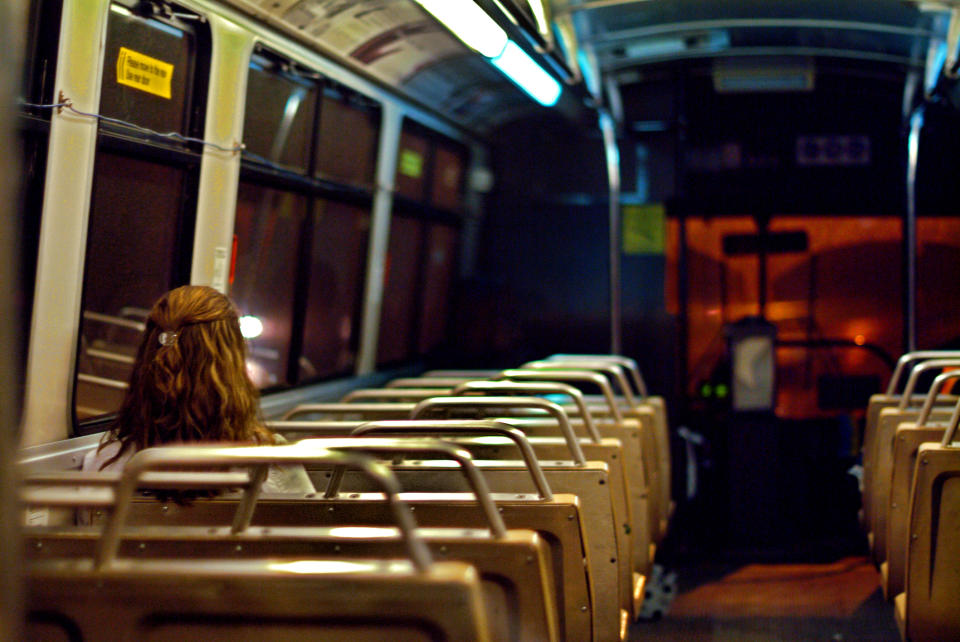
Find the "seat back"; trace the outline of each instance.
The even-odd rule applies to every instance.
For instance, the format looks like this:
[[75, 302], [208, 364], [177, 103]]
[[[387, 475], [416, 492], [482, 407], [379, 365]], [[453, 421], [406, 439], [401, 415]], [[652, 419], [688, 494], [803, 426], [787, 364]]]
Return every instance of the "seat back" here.
[[898, 621], [907, 640], [960, 640], [960, 611], [957, 607], [960, 594], [960, 494], [960, 446], [952, 442], [952, 437], [948, 432], [940, 444], [925, 443], [919, 447], [910, 503], [911, 507], [909, 521], [910, 543], [907, 550], [905, 593], [897, 597], [897, 609]]
[[[595, 603], [591, 579], [584, 564], [586, 545], [585, 520], [578, 497], [557, 493], [549, 500], [539, 499], [536, 494], [492, 494], [508, 533], [517, 530], [535, 531], [547, 548], [548, 566], [552, 573], [560, 636], [564, 640], [593, 640], [591, 605]], [[263, 495], [257, 504], [253, 522], [260, 528], [274, 529], [295, 526], [321, 527], [335, 525], [382, 527], [393, 523], [393, 517], [379, 493], [340, 492], [336, 497], [295, 498], [275, 495]], [[235, 514], [238, 496], [225, 495], [212, 499], [198, 500], [186, 506], [149, 499], [138, 500], [133, 503], [128, 520], [131, 525], [144, 526], [169, 525], [218, 526]], [[489, 529], [488, 519], [478, 508], [473, 493], [401, 493], [400, 497], [416, 517], [419, 528]], [[442, 553], [448, 557], [450, 548]]]
[[[872, 473], [869, 485], [864, 487], [864, 494], [871, 506], [869, 528], [871, 548], [875, 562], [880, 565], [887, 560], [887, 519], [889, 504], [893, 456], [893, 440], [898, 424], [907, 421], [914, 421], [923, 426], [929, 419], [940, 421], [948, 419], [953, 409], [936, 405], [939, 393], [947, 382], [960, 376], [960, 371], [939, 374], [931, 385], [921, 407], [915, 410], [907, 406], [908, 396], [904, 396], [896, 409], [890, 408], [882, 410], [877, 423], [870, 460]], [[918, 365], [911, 374], [904, 395], [911, 395], [918, 378], [923, 372], [941, 369], [947, 365], [960, 362], [945, 360], [931, 360]]]
[[891, 477], [887, 525], [887, 551], [886, 560], [881, 566], [881, 586], [885, 596], [889, 601], [904, 590], [906, 551], [909, 542], [908, 523], [910, 504], [910, 495], [919, 447], [924, 442], [938, 442], [943, 438], [944, 426], [919, 426], [915, 423], [903, 423], [897, 429], [893, 444], [893, 461]]
[[177, 640], [340, 639], [379, 641], [388, 629], [391, 639], [427, 641], [490, 640], [476, 570], [460, 562], [439, 562], [420, 572], [407, 563], [364, 560], [163, 560], [127, 561], [98, 570], [89, 559], [38, 560], [28, 565], [25, 575], [28, 638], [34, 640], [70, 639]]
[[[112, 637], [119, 639], [165, 639], [175, 635], [183, 639], [271, 638], [297, 633], [316, 638], [352, 633], [359, 639], [376, 639], [384, 628], [400, 622], [400, 635], [410, 639], [490, 639], [478, 575], [471, 565], [449, 562], [434, 564], [428, 550], [417, 537], [408, 508], [398, 499], [396, 481], [388, 469], [369, 458], [322, 449], [314, 443], [275, 447], [184, 446], [148, 449], [134, 454], [121, 476], [90, 473], [41, 474], [31, 480], [41, 488], [24, 487], [22, 497], [27, 504], [78, 505], [92, 504], [110, 507], [110, 514], [89, 558], [34, 559], [25, 572], [29, 634], [32, 639]], [[234, 522], [228, 533], [245, 531], [244, 519], [253, 508], [268, 465], [312, 462], [361, 469], [384, 492], [409, 558], [405, 560], [292, 558], [284, 559], [117, 559], [121, 532], [131, 508], [134, 490], [145, 484], [152, 488], [174, 489], [236, 485], [239, 473], [151, 473], [154, 469], [250, 466], [243, 495], [231, 512]], [[61, 491], [55, 487], [83, 483], [85, 477], [101, 492]]]

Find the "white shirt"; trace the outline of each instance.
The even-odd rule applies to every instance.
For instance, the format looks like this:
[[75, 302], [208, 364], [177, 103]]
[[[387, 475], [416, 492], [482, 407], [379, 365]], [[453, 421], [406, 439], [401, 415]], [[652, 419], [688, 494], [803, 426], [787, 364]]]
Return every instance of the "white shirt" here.
[[[268, 470], [268, 475], [262, 486], [261, 491], [265, 493], [284, 493], [301, 494], [316, 493], [315, 489], [303, 465], [271, 465]], [[100, 471], [103, 463], [114, 457], [120, 448], [120, 441], [113, 441], [100, 448], [93, 448], [84, 455], [81, 470], [86, 471]], [[133, 456], [135, 449], [130, 447], [120, 458], [101, 469], [105, 471], [121, 472], [127, 461]], [[278, 438], [277, 443], [286, 443], [282, 438]], [[106, 440], [109, 436], [105, 435], [102, 439]]]

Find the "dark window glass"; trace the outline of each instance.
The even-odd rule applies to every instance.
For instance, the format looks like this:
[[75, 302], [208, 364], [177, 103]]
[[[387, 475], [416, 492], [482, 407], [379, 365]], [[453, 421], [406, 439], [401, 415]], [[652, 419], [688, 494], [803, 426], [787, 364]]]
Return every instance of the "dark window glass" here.
[[364, 209], [346, 204], [319, 200], [315, 208], [309, 283], [303, 338], [303, 354], [299, 361], [299, 376], [301, 381], [349, 373], [355, 367], [359, 310], [363, 289], [370, 221], [370, 216]]
[[[200, 156], [176, 142], [148, 143], [144, 136], [116, 125], [101, 123], [94, 172], [83, 282], [83, 316], [81, 321], [75, 399], [77, 419], [82, 420], [116, 411], [122, 398], [145, 318], [156, 299], [167, 290], [187, 281], [194, 218], [196, 181]], [[116, 3], [112, 4], [108, 20], [100, 108], [100, 113], [161, 132], [190, 133], [196, 123], [203, 123], [203, 99], [195, 89], [197, 62], [208, 58], [196, 56], [198, 39], [209, 43], [207, 28], [197, 21], [180, 22], [176, 17], [148, 18]], [[159, 5], [140, 3], [144, 11], [151, 12]]]
[[282, 71], [277, 64], [261, 56], [254, 56], [249, 72], [243, 135], [246, 150], [272, 163], [286, 166], [300, 173], [306, 173], [308, 169], [318, 92], [315, 81]]
[[[26, 53], [22, 83], [21, 95], [28, 102], [48, 104], [54, 102], [53, 91], [61, 19], [62, 0], [31, 0], [28, 15]], [[37, 110], [36, 114], [48, 120], [50, 112], [46, 110]]]
[[109, 18], [106, 43], [100, 107], [101, 114], [126, 121], [160, 132], [178, 132], [185, 135], [189, 133], [189, 107], [195, 58], [193, 54], [196, 46], [194, 34], [153, 18], [142, 17], [119, 5], [112, 4]]
[[328, 88], [324, 93], [321, 106], [319, 143], [317, 147], [316, 176], [363, 186], [372, 186], [375, 182], [375, 167], [380, 120], [379, 109], [367, 105], [357, 104], [341, 92]]
[[390, 239], [384, 281], [384, 288], [378, 345], [377, 364], [382, 365], [410, 359], [417, 338], [413, 331], [416, 320], [418, 274], [423, 236], [423, 223], [416, 219], [396, 215], [391, 222]]
[[397, 193], [405, 197], [422, 202], [425, 198], [426, 177], [429, 160], [429, 151], [430, 145], [428, 139], [421, 135], [404, 128], [401, 134], [397, 160], [396, 189]]
[[466, 151], [452, 144], [443, 143], [437, 145], [434, 151], [431, 194], [431, 204], [435, 207], [448, 210], [458, 211], [462, 208], [463, 188], [466, 160]]
[[449, 225], [434, 224], [429, 227], [425, 248], [423, 285], [421, 294], [418, 351], [422, 354], [430, 353], [444, 342], [447, 327], [450, 287], [455, 272], [458, 231]]
[[256, 337], [248, 336], [250, 350], [248, 368], [255, 383], [261, 388], [290, 383], [287, 374], [287, 365], [289, 360], [298, 258], [298, 242], [301, 226], [307, 211], [308, 199], [300, 194], [268, 188], [248, 183], [241, 183], [238, 194], [237, 213], [235, 225], [236, 243], [236, 270], [230, 293], [241, 315], [255, 317], [262, 326], [262, 332]]
[[146, 314], [156, 299], [174, 284], [176, 276], [178, 237], [182, 194], [186, 176], [184, 169], [102, 152], [96, 158], [83, 293], [83, 312], [76, 398], [77, 417], [81, 420], [115, 411], [123, 397], [123, 387], [115, 384], [128, 380]]

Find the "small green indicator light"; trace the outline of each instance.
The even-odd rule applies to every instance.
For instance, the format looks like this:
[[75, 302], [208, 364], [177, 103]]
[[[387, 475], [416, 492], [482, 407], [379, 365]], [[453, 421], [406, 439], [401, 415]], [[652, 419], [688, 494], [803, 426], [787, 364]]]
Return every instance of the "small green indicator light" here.
[[711, 397], [713, 392], [713, 387], [709, 384], [702, 384], [700, 391], [702, 397], [707, 398]]
[[718, 384], [716, 388], [716, 396], [719, 398], [726, 398], [729, 392], [727, 385], [723, 384]]

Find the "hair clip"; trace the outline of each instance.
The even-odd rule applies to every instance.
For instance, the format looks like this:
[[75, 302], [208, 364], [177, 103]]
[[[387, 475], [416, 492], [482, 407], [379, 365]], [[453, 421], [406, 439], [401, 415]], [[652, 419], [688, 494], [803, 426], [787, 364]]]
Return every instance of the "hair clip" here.
[[165, 331], [160, 333], [159, 338], [159, 343], [163, 346], [167, 346], [175, 344], [179, 335], [178, 332], [169, 331]]

